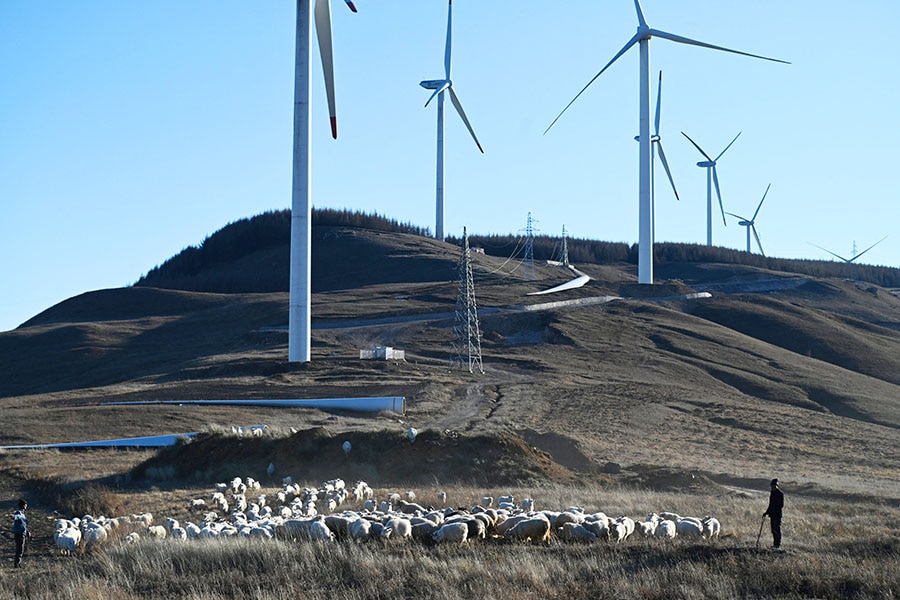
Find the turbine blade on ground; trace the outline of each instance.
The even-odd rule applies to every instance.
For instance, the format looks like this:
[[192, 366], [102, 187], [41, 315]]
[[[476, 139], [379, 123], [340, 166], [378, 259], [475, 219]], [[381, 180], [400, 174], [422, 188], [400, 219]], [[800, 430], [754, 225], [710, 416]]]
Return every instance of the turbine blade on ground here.
[[709, 155], [705, 153], [705, 151], [685, 133], [682, 131], [682, 135], [688, 139], [697, 149], [708, 161], [713, 162]]
[[330, 6], [330, 0], [316, 0], [314, 14], [317, 36], [325, 81], [326, 94], [333, 138], [337, 139], [337, 130], [336, 107], [334, 83], [333, 51]]
[[765, 254], [763, 249], [761, 243], [759, 236], [755, 227], [751, 222], [750, 226], [758, 246], [761, 255], [765, 257]]
[[657, 143], [660, 159], [667, 175], [671, 185], [676, 198], [676, 200], [680, 200], [679, 196], [672, 177], [662, 145], [661, 141], [660, 139]]
[[444, 65], [445, 63], [445, 76], [448, 80], [450, 79], [451, 61], [451, 27], [452, 5], [452, 0], [448, 0], [448, 7], [447, 30], [446, 40]]
[[451, 102], [461, 118], [468, 130], [480, 151], [484, 154], [484, 151], [470, 123], [454, 90], [452, 86], [448, 88], [450, 96]]
[[639, 37], [636, 33], [626, 44], [581, 90], [566, 106], [544, 131], [544, 135], [550, 130], [559, 119], [599, 76], [607, 69], [632, 46], [639, 41]]
[[743, 132], [739, 132], [735, 137], [721, 153], [716, 157], [715, 161], [718, 161], [724, 154], [733, 144], [738, 138], [741, 134]]
[[717, 174], [717, 170], [715, 164], [710, 168], [712, 168], [713, 181], [714, 183], [723, 220], [723, 224], [727, 226], [727, 223], [725, 217], [725, 213], [721, 196]]
[[650, 32], [651, 36], [658, 37], [679, 43], [707, 48], [736, 54], [784, 64], [792, 64], [788, 61], [759, 55], [715, 45], [685, 37], [650, 28]]
[[450, 87], [451, 83], [450, 81], [445, 81], [440, 87], [434, 90], [434, 91], [427, 101], [424, 106], [427, 107], [430, 103], [436, 96]]
[[754, 214], [752, 219], [750, 219], [751, 222], [755, 222], [755, 219], [764, 201], [771, 186], [771, 182], [767, 187], [767, 188]]

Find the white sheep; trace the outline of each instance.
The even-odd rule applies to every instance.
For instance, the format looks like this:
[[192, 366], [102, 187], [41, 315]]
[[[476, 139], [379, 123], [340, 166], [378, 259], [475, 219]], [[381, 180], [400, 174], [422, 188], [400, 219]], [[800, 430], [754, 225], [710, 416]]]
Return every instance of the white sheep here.
[[76, 550], [82, 539], [82, 531], [73, 525], [63, 525], [63, 527], [58, 526], [54, 534], [54, 540], [61, 553], [66, 554], [70, 554]]
[[683, 518], [675, 523], [677, 535], [680, 537], [693, 538], [701, 538], [703, 534], [703, 525], [695, 519], [687, 518]]
[[469, 530], [467, 524], [459, 521], [455, 523], [449, 523], [442, 526], [432, 533], [432, 539], [437, 543], [456, 543], [463, 544], [467, 539]]
[[140, 539], [140, 535], [136, 532], [130, 532], [124, 539], [125, 543], [130, 544], [134, 544], [138, 543]]
[[654, 531], [654, 537], [661, 537], [671, 539], [676, 537], [676, 525], [674, 521], [666, 519], [663, 519], [658, 522]]
[[447, 493], [444, 491], [439, 491], [437, 494], [437, 498], [439, 502], [443, 505], [447, 504], [446, 503], [447, 497]]
[[165, 539], [168, 533], [165, 527], [160, 525], [152, 525], [146, 528], [146, 533], [151, 537], [158, 539]]
[[550, 543], [550, 534], [551, 528], [550, 521], [543, 517], [531, 517], [518, 522], [507, 530], [504, 535], [505, 539], [517, 541], [530, 541], [534, 543], [541, 542], [548, 544]]
[[583, 525], [571, 522], [563, 523], [562, 527], [559, 531], [560, 540], [572, 542], [593, 542], [598, 539], [598, 535]]
[[396, 540], [409, 540], [412, 536], [412, 524], [407, 518], [393, 517], [386, 522], [381, 533], [381, 538], [385, 540], [389, 539]]
[[410, 443], [412, 444], [414, 443], [417, 436], [417, 432], [416, 428], [410, 427], [407, 431], [407, 437]]
[[713, 517], [707, 516], [702, 520], [703, 530], [703, 536], [710, 539], [719, 537], [721, 526], [719, 521]]

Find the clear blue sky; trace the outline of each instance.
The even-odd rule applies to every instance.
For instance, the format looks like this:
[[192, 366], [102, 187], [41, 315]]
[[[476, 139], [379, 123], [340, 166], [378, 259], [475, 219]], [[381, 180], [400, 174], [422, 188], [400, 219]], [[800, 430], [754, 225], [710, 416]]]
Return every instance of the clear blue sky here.
[[[166, 0], [151, 3], [114, 0], [5, 0], [0, 3], [0, 331], [11, 329], [54, 304], [82, 292], [131, 284], [150, 269], [232, 221], [269, 210], [290, 208], [295, 5], [294, 1]], [[653, 39], [650, 59], [653, 78], [663, 69], [662, 139], [682, 200], [677, 204], [662, 179], [657, 178], [657, 241], [706, 243], [706, 179], [696, 150], [679, 133], [683, 130], [714, 156], [741, 130], [743, 135], [720, 161], [719, 174], [726, 211], [752, 214], [768, 183], [773, 184], [756, 224], [769, 256], [831, 259], [813, 243], [846, 256], [890, 235], [861, 262], [900, 265], [900, 234], [891, 235], [900, 213], [892, 171], [897, 168], [897, 48], [886, 28], [900, 20], [900, 4], [894, 0], [721, 2], [712, 0], [642, 1], [647, 20], [654, 28], [794, 63], [783, 65]], [[452, 80], [486, 153], [480, 154], [448, 103], [446, 119], [446, 234], [520, 232], [530, 211], [541, 234], [559, 235], [564, 224], [571, 237], [637, 242], [637, 48], [633, 48], [593, 84], [546, 136], [541, 134], [554, 117], [635, 32], [637, 22], [632, 0], [496, 1], [455, 0]], [[418, 82], [442, 77], [446, 0], [357, 0], [358, 15], [333, 0], [339, 139], [330, 139], [320, 65], [315, 55], [313, 99], [313, 206], [350, 208], [434, 229], [435, 106], [423, 107], [429, 94]], [[715, 225], [714, 244], [742, 250], [746, 231], [731, 218], [727, 227]]]

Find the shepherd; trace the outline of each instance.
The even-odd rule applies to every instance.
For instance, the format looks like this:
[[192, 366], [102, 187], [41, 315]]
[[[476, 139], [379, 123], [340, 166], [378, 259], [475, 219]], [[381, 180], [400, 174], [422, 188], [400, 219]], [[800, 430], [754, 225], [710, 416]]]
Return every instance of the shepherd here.
[[19, 509], [12, 515], [13, 524], [12, 528], [14, 536], [15, 545], [14, 568], [20, 568], [22, 564], [22, 560], [25, 550], [25, 540], [31, 536], [27, 523], [26, 511], [28, 507], [27, 501], [21, 498], [18, 502]]
[[770, 485], [770, 493], [769, 504], [763, 517], [767, 516], [770, 518], [771, 530], [773, 538], [773, 548], [779, 548], [781, 544], [781, 528], [784, 500], [784, 494], [778, 486], [779, 483], [777, 478], [771, 480]]

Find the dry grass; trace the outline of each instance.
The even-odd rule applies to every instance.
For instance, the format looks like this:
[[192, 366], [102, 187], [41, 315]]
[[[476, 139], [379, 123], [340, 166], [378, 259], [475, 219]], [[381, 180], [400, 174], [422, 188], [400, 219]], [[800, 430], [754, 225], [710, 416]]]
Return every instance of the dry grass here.
[[[166, 598], [212, 599], [242, 597], [267, 598], [483, 598], [487, 599], [588, 598], [662, 598], [719, 599], [756, 597], [777, 598], [895, 598], [900, 587], [900, 518], [895, 509], [881, 505], [852, 505], [788, 496], [784, 546], [780, 552], [754, 546], [764, 498], [732, 493], [713, 496], [588, 487], [551, 486], [510, 490], [449, 488], [450, 495], [465, 505], [487, 493], [509, 492], [533, 496], [540, 506], [559, 508], [572, 504], [638, 517], [650, 510], [676, 510], [684, 514], [714, 514], [723, 522], [723, 535], [719, 540], [706, 541], [630, 539], [619, 545], [553, 543], [549, 547], [513, 544], [488, 540], [455, 547], [391, 544], [321, 543], [241, 540], [176, 542], [143, 540], [135, 546], [115, 541], [96, 553], [34, 561], [24, 570], [0, 569], [0, 598], [34, 599], [75, 597], [95, 599]], [[423, 497], [432, 490], [418, 490]]]

